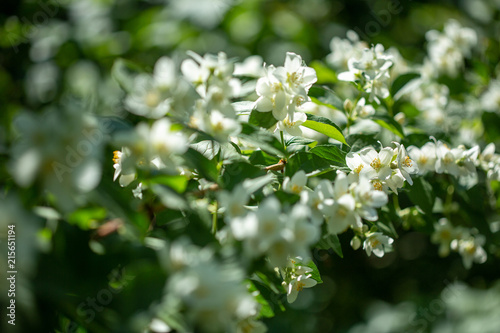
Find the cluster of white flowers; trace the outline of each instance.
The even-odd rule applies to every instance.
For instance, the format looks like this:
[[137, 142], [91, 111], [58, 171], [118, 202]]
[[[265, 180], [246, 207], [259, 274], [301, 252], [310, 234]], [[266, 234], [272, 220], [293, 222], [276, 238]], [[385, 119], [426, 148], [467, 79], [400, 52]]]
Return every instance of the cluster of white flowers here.
[[456, 77], [464, 65], [464, 58], [470, 57], [473, 48], [477, 45], [478, 39], [476, 32], [472, 28], [462, 27], [456, 20], [450, 20], [445, 25], [443, 33], [433, 30], [426, 32], [426, 38], [428, 42], [428, 51], [430, 67], [432, 68], [432, 75], [445, 74], [451, 77]]
[[494, 143], [490, 143], [485, 147], [481, 153], [478, 158], [480, 167], [487, 172], [487, 176], [489, 180], [500, 180], [500, 155], [495, 153], [496, 148]]
[[410, 157], [416, 161], [420, 167], [420, 174], [424, 174], [431, 172], [451, 174], [459, 179], [459, 183], [470, 188], [477, 183], [477, 168], [480, 167], [486, 172], [489, 180], [498, 180], [500, 173], [500, 155], [495, 153], [495, 146], [493, 142], [487, 145], [482, 152], [477, 145], [467, 150], [463, 145], [454, 148], [450, 148], [444, 143], [440, 141], [429, 142], [420, 148], [411, 145], [408, 149]]
[[412, 186], [411, 174], [416, 174], [419, 170], [418, 165], [408, 154], [404, 146], [395, 142], [396, 148], [385, 147], [378, 152], [372, 147], [367, 147], [358, 152], [351, 152], [346, 157], [347, 166], [351, 169], [350, 177], [356, 179], [361, 179], [365, 178], [369, 180], [374, 188], [389, 194], [389, 189], [396, 194], [398, 189], [403, 187], [405, 180]]
[[173, 60], [167, 57], [162, 57], [156, 63], [152, 74], [141, 73], [134, 78], [131, 89], [125, 100], [125, 107], [132, 113], [141, 116], [154, 119], [158, 119], [167, 115], [177, 118], [185, 119], [188, 115], [189, 108], [183, 105], [184, 97], [189, 94], [190, 88], [189, 84], [184, 78], [177, 74], [176, 66]]
[[[188, 323], [192, 328], [199, 327], [208, 332], [232, 331], [245, 332], [249, 327], [251, 332], [266, 332], [265, 324], [255, 320], [258, 313], [258, 304], [254, 298], [249, 292], [244, 280], [244, 273], [235, 265], [223, 262], [215, 258], [213, 251], [206, 248], [201, 249], [191, 243], [186, 239], [182, 239], [170, 245], [166, 254], [167, 269], [171, 274], [166, 285], [164, 305], [167, 313], [176, 308], [180, 311], [185, 311]], [[159, 318], [163, 310], [159, 309]]]
[[288, 132], [289, 134], [297, 136], [301, 135], [300, 125], [304, 123], [307, 119], [305, 114], [301, 108], [306, 102], [310, 101], [308, 94], [309, 88], [318, 80], [314, 69], [304, 66], [302, 59], [299, 55], [291, 52], [287, 52], [284, 66], [275, 67], [271, 64], [265, 68], [266, 74], [257, 81], [256, 92], [259, 97], [255, 103], [254, 109], [260, 112], [271, 112], [275, 119], [279, 121], [277, 126], [279, 130]]
[[482, 109], [489, 112], [493, 112], [500, 113], [500, 80], [496, 79], [491, 81], [488, 86], [485, 92], [481, 95], [480, 100]]
[[226, 53], [220, 52], [217, 56], [209, 54], [202, 57], [193, 52], [188, 53], [194, 59], [186, 59], [181, 65], [181, 70], [187, 80], [193, 84], [200, 98], [195, 103], [194, 111], [190, 119], [190, 125], [195, 128], [199, 129], [221, 141], [227, 141], [228, 136], [233, 136], [237, 134], [241, 131], [241, 126], [236, 117], [236, 113], [231, 103], [231, 99], [239, 96], [242, 88], [240, 80], [233, 77], [234, 67], [234, 62], [227, 59]]
[[[387, 193], [376, 189], [370, 180], [366, 176], [356, 177], [350, 177], [342, 171], [338, 171], [334, 183], [326, 179], [319, 182], [317, 186], [312, 190], [306, 187], [307, 177], [303, 171], [299, 171], [291, 178], [285, 178], [283, 187], [285, 191], [301, 195], [300, 202], [311, 210], [311, 220], [316, 225], [320, 225], [325, 221], [328, 233], [335, 235], [342, 233], [349, 228], [353, 229], [357, 234], [365, 239], [364, 248], [369, 256], [372, 252], [380, 257], [384, 255], [384, 249], [390, 252], [392, 239], [377, 232], [369, 231], [367, 225], [363, 224], [362, 219], [373, 222], [378, 220], [377, 209], [388, 203]], [[356, 250], [361, 245], [359, 237], [355, 238], [360, 242], [353, 246]]]
[[447, 110], [446, 108], [449, 102], [449, 88], [445, 85], [433, 81], [427, 82], [422, 81], [416, 89], [412, 91], [409, 97], [412, 103], [421, 113], [421, 117], [419, 117], [419, 121], [432, 129], [437, 128], [442, 128], [447, 125]]
[[439, 254], [443, 257], [448, 256], [451, 250], [458, 252], [462, 257], [464, 266], [469, 270], [472, 266], [473, 262], [481, 264], [487, 260], [487, 254], [483, 247], [485, 240], [484, 236], [477, 233], [477, 230], [459, 226], [455, 227], [446, 218], [442, 218], [434, 226], [434, 232], [431, 237], [431, 241], [436, 244], [439, 244]]
[[301, 257], [297, 257], [293, 258], [289, 258], [288, 265], [280, 269], [280, 273], [284, 281], [282, 283], [287, 293], [287, 301], [292, 304], [296, 299], [299, 293], [304, 288], [309, 288], [315, 286], [317, 283], [317, 281], [313, 279], [311, 273], [313, 269], [305, 265], [305, 264]]
[[383, 99], [387, 98], [389, 95], [389, 90], [387, 85], [390, 77], [389, 73], [389, 69], [393, 64], [392, 57], [389, 53], [385, 52], [384, 47], [380, 44], [375, 45], [370, 48], [365, 48], [362, 52], [360, 57], [351, 57], [348, 61], [348, 71], [338, 74], [338, 80], [346, 81], [357, 82], [362, 89], [369, 94], [369, 101], [372, 102], [380, 103], [379, 97]]
[[[115, 169], [114, 180], [119, 179], [119, 182], [122, 187], [127, 186], [136, 179], [136, 168], [148, 168], [170, 172], [175, 172], [179, 164], [176, 160], [176, 156], [185, 152], [188, 148], [188, 140], [184, 133], [180, 131], [172, 129], [172, 124], [168, 118], [162, 118], [154, 122], [151, 126], [146, 123], [139, 123], [132, 133], [121, 133], [116, 136], [116, 141], [123, 146], [122, 151], [115, 151], [113, 160]], [[141, 183], [138, 188], [142, 188]]]
[[41, 180], [41, 185], [57, 197], [59, 206], [63, 209], [73, 209], [77, 203], [84, 203], [83, 198], [77, 194], [87, 193], [95, 188], [101, 179], [102, 167], [99, 159], [107, 131], [104, 127], [100, 127], [97, 120], [94, 116], [70, 110], [50, 109], [39, 114], [25, 112], [20, 114], [14, 121], [19, 137], [12, 149], [12, 158], [9, 167], [14, 180], [22, 187], [31, 187], [37, 180]]
[[293, 206], [289, 212], [284, 212], [279, 201], [272, 196], [267, 198], [258, 206], [256, 210], [249, 212], [241, 217], [233, 218], [230, 222], [231, 231], [235, 238], [243, 242], [244, 250], [245, 254], [250, 258], [254, 258], [263, 255], [267, 256], [272, 266], [276, 266], [281, 267], [286, 265], [290, 256], [310, 257], [310, 247], [318, 241], [320, 233], [320, 227], [310, 222], [310, 212], [308, 207], [299, 203]]
[[330, 42], [330, 46], [331, 52], [326, 58], [327, 63], [335, 69], [339, 71], [344, 71], [349, 69], [348, 65], [349, 59], [354, 58], [358, 58], [362, 56], [362, 50], [368, 47], [366, 43], [360, 40], [358, 35], [353, 31], [349, 30], [346, 35], [346, 40], [335, 36]]

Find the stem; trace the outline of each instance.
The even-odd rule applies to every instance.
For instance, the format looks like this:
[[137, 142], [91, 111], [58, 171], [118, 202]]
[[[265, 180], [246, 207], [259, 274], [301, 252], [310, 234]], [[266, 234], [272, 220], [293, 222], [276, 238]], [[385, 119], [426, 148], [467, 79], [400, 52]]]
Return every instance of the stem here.
[[218, 202], [216, 199], [214, 206], [215, 204], [214, 214], [213, 212], [212, 221], [212, 233], [215, 234], [216, 234], [217, 230], [217, 226], [218, 210]]
[[393, 195], [393, 202], [394, 208], [397, 214], [399, 215], [400, 209], [401, 211], [398, 198], [398, 195], [393, 194], [392, 197]]
[[283, 131], [280, 131], [281, 142], [283, 146], [285, 152], [286, 154], [286, 147], [284, 139]]

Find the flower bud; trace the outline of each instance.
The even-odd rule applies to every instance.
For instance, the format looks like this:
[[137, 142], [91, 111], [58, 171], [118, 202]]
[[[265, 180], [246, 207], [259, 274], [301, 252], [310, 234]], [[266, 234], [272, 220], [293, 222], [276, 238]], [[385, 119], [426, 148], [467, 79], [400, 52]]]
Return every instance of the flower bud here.
[[361, 245], [361, 241], [359, 237], [358, 236], [354, 236], [351, 240], [350, 244], [353, 249], [355, 250], [359, 249]]
[[352, 112], [354, 106], [352, 101], [350, 99], [346, 99], [343, 104], [344, 109], [346, 113], [351, 113], [351, 110]]

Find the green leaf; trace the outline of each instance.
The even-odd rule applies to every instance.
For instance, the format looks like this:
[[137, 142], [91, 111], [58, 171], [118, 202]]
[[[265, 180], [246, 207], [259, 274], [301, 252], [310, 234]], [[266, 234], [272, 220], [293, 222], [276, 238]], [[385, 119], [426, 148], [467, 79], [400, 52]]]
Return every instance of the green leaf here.
[[376, 123], [390, 131], [396, 135], [402, 138], [404, 138], [405, 137], [402, 126], [396, 121], [395, 121], [393, 117], [391, 117], [388, 115], [376, 115], [371, 119]]
[[435, 193], [432, 188], [432, 186], [422, 177], [415, 177], [413, 180], [413, 185], [409, 189], [407, 194], [410, 199], [414, 204], [419, 206], [425, 213], [431, 215], [433, 208], [435, 200]]
[[326, 106], [333, 109], [337, 110], [344, 111], [343, 105], [344, 103], [342, 99], [331, 89], [325, 86], [313, 86], [309, 91], [309, 95], [312, 101], [316, 104]]
[[145, 182], [149, 185], [158, 184], [167, 186], [172, 189], [178, 193], [184, 193], [185, 190], [188, 182], [188, 178], [184, 176], [180, 175], [162, 175], [158, 176], [155, 176]]
[[252, 125], [261, 127], [267, 129], [271, 128], [273, 126], [277, 123], [277, 121], [272, 114], [272, 112], [260, 112], [256, 110], [252, 110], [249, 118], [248, 123]]
[[155, 193], [160, 199], [163, 204], [167, 207], [176, 210], [182, 210], [188, 207], [187, 203], [183, 197], [168, 187], [156, 184], [155, 184], [150, 187], [153, 193]]
[[320, 157], [314, 153], [300, 151], [290, 156], [288, 160], [285, 168], [285, 172], [287, 176], [293, 176], [298, 170], [302, 170], [307, 173], [309, 173], [326, 170], [332, 170], [331, 161]]
[[83, 230], [87, 230], [95, 227], [96, 223], [106, 218], [107, 212], [105, 208], [101, 207], [93, 207], [91, 208], [83, 208], [75, 211], [69, 215], [68, 220], [69, 223], [76, 225]]
[[310, 63], [310, 67], [311, 67], [316, 71], [317, 77], [317, 84], [329, 84], [338, 82], [337, 78], [337, 74], [330, 68], [320, 61], [316, 60], [315, 60]]
[[248, 291], [252, 294], [256, 293], [255, 300], [261, 305], [259, 315], [266, 318], [271, 318], [275, 315], [273, 310], [264, 296], [265, 295], [269, 297], [271, 294], [269, 290], [259, 281], [251, 280], [246, 280], [249, 284]]
[[376, 139], [375, 140], [374, 135], [364, 134], [350, 134], [346, 139], [348, 143], [351, 147], [350, 152], [356, 152], [368, 146], [371, 146], [377, 149], [381, 146], [380, 145]]
[[199, 152], [192, 148], [189, 148], [183, 155], [184, 159], [186, 160], [186, 164], [191, 167], [197, 170], [202, 177], [214, 182], [217, 182], [218, 178], [218, 174], [217, 163], [215, 159], [209, 160]]
[[237, 185], [244, 182], [246, 179], [261, 176], [266, 174], [266, 171], [245, 161], [243, 162], [235, 162], [230, 164], [224, 165], [220, 178], [220, 183], [226, 190], [231, 190]]
[[420, 77], [420, 74], [416, 73], [407, 73], [401, 75], [393, 81], [390, 91], [391, 96], [395, 99], [396, 94], [400, 91], [411, 81]]
[[306, 266], [312, 269], [312, 272], [310, 272], [311, 276], [311, 278], [317, 281], [319, 283], [317, 284], [323, 283], [320, 273], [317, 267], [313, 261], [311, 259], [307, 264]]
[[130, 92], [133, 88], [133, 82], [135, 78], [138, 74], [143, 73], [139, 66], [125, 59], [119, 58], [114, 63], [111, 70], [111, 75], [125, 91]]
[[334, 235], [328, 234], [324, 236], [323, 236], [317, 245], [318, 248], [326, 250], [333, 249], [333, 250], [339, 257], [343, 258], [343, 254], [341, 246], [340, 241], [337, 235]]
[[343, 143], [347, 145], [345, 138], [342, 133], [342, 130], [338, 126], [328, 119], [323, 117], [317, 116], [311, 114], [307, 114], [308, 120], [303, 123], [302, 126], [312, 129], [320, 133], [327, 135], [327, 136]]
[[288, 140], [286, 142], [286, 146], [289, 147], [295, 145], [310, 145], [315, 142], [317, 141], [315, 140], [314, 140], [297, 136], [293, 136]]
[[249, 192], [247, 193], [253, 193], [257, 191], [261, 188], [270, 183], [276, 179], [275, 175], [271, 173], [269, 173], [263, 176], [251, 179], [247, 178], [243, 183], [243, 187]]
[[326, 144], [322, 145], [316, 146], [310, 150], [310, 152], [320, 157], [330, 161], [333, 164], [339, 166], [346, 166], [346, 162], [345, 158], [347, 154], [337, 146], [332, 144]]
[[246, 123], [242, 123], [242, 130], [238, 137], [242, 140], [254, 146], [258, 147], [262, 150], [272, 155], [283, 157], [286, 155], [283, 149], [283, 146], [273, 134], [260, 128], [254, 126]]

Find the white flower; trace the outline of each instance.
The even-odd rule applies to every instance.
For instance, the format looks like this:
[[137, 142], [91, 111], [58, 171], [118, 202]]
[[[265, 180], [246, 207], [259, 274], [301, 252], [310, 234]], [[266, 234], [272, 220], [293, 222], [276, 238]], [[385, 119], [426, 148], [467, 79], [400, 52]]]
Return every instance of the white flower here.
[[234, 188], [232, 192], [223, 191], [219, 195], [220, 206], [224, 209], [224, 215], [225, 219], [229, 219], [240, 216], [244, 215], [246, 211], [244, 205], [248, 202], [250, 194], [248, 192], [242, 185], [239, 185]]
[[338, 79], [344, 81], [355, 81], [363, 78], [368, 81], [371, 81], [385, 77], [389, 77], [386, 72], [392, 65], [392, 56], [388, 54], [384, 54], [384, 47], [380, 44], [378, 44], [369, 49], [367, 48], [363, 50], [360, 58], [349, 58], [348, 64], [349, 72], [343, 72], [338, 75]]
[[181, 69], [182, 73], [187, 80], [197, 85], [201, 85], [205, 83], [208, 79], [210, 75], [212, 69], [217, 62], [216, 57], [212, 55], [207, 55], [203, 58], [194, 52], [190, 52], [189, 55], [195, 59], [187, 59], [183, 61], [181, 65]]
[[267, 332], [267, 328], [263, 322], [256, 320], [253, 318], [249, 318], [247, 319], [239, 322], [237, 327], [236, 329], [236, 333], [265, 333]]
[[311, 217], [311, 210], [305, 205], [298, 203], [292, 209], [287, 218], [287, 226], [293, 233], [293, 242], [292, 240], [289, 256], [294, 256], [307, 257], [309, 254], [309, 250], [310, 246], [317, 242], [320, 236], [320, 227], [309, 222]]
[[307, 183], [307, 178], [306, 173], [302, 170], [300, 170], [294, 174], [290, 180], [290, 177], [286, 177], [283, 182], [283, 190], [290, 193], [299, 194], [302, 192]]
[[125, 100], [125, 106], [130, 112], [140, 116], [157, 119], [166, 115], [171, 109], [171, 104], [173, 103], [173, 99], [167, 95], [165, 91], [160, 88], [155, 80], [152, 76], [145, 74], [141, 74], [134, 78], [133, 87], [131, 92]]
[[388, 87], [387, 82], [386, 82], [389, 77], [387, 72], [383, 72], [372, 80], [368, 81], [364, 88], [367, 93], [369, 93], [369, 101], [371, 102], [375, 101], [377, 104], [381, 103], [378, 97], [380, 97], [383, 99], [387, 98], [390, 94]]
[[113, 159], [115, 172], [113, 178], [114, 182], [119, 176], [119, 182], [120, 186], [125, 187], [129, 185], [136, 177], [136, 172], [134, 168], [127, 162], [125, 169], [123, 166], [123, 162], [130, 154], [130, 150], [125, 147], [120, 151], [114, 151], [113, 154], [114, 154]]
[[287, 299], [288, 303], [293, 303], [296, 299], [298, 295], [299, 292], [303, 290], [303, 288], [309, 288], [315, 286], [318, 282], [311, 278], [311, 274], [307, 275], [303, 274], [292, 280], [287, 286]]
[[482, 246], [485, 241], [484, 236], [481, 235], [474, 237], [471, 236], [464, 239], [456, 240], [452, 240], [451, 247], [459, 252], [462, 257], [463, 263], [466, 268], [469, 269], [472, 267], [473, 262], [481, 264], [487, 260], [487, 255], [485, 251]]
[[361, 172], [365, 167], [370, 165], [365, 163], [358, 152], [349, 152], [346, 157], [346, 163], [348, 167], [352, 170], [352, 173], [349, 175], [353, 174], [355, 175], [354, 180], [358, 180]]
[[13, 144], [8, 168], [15, 182], [22, 187], [30, 187], [36, 179], [40, 181], [40, 186], [54, 195], [58, 206], [63, 209], [74, 209], [77, 202], [84, 203], [85, 199], [79, 196], [94, 189], [98, 184], [101, 178], [101, 163], [99, 158], [108, 133], [104, 128], [99, 126], [96, 118], [79, 110], [50, 108], [50, 110], [39, 114], [34, 114], [26, 112], [21, 113], [15, 118], [14, 123], [19, 137]]
[[189, 314], [188, 319], [201, 326], [204, 331], [225, 331], [240, 321], [257, 315], [257, 304], [253, 297], [248, 293], [243, 283], [243, 273], [232, 266], [220, 264], [212, 258], [187, 267], [183, 270], [175, 273], [168, 279], [166, 298], [173, 297], [182, 302], [182, 306], [186, 308]]
[[388, 199], [387, 195], [384, 191], [376, 190], [368, 179], [364, 177], [360, 177], [359, 183], [353, 184], [351, 190], [354, 194], [356, 202], [356, 210], [362, 218], [371, 221], [375, 221], [379, 218], [377, 212], [375, 208], [379, 208], [388, 203]]
[[428, 172], [434, 172], [435, 170], [436, 158], [437, 160], [436, 153], [436, 144], [432, 142], [428, 142], [420, 148], [413, 146], [408, 147], [408, 153], [412, 160], [416, 161], [418, 165], [419, 169], [419, 174], [424, 174]]
[[363, 248], [366, 252], [369, 257], [372, 252], [378, 257], [383, 257], [386, 252], [392, 251], [392, 244], [394, 240], [390, 237], [383, 234], [379, 232], [375, 232], [368, 235], [363, 244]]
[[454, 228], [449, 221], [445, 218], [441, 218], [438, 223], [434, 225], [434, 231], [431, 237], [431, 241], [436, 244], [439, 244], [439, 252], [438, 252], [441, 257], [445, 257], [449, 255], [451, 242], [458, 236]]
[[339, 70], [348, 70], [348, 62], [350, 58], [357, 58], [361, 57], [362, 51], [367, 47], [366, 43], [359, 40], [359, 36], [353, 31], [349, 30], [346, 35], [347, 39], [342, 39], [338, 37], [334, 37], [330, 42], [330, 47], [331, 53], [327, 56], [326, 60], [334, 69]]
[[448, 173], [454, 176], [458, 177], [460, 174], [460, 170], [457, 162], [462, 156], [462, 150], [455, 148], [451, 149], [441, 141], [436, 142], [436, 158], [437, 156], [436, 165], [436, 173]]
[[301, 195], [300, 202], [305, 205], [311, 208], [312, 212], [312, 219], [313, 223], [318, 224], [322, 223], [323, 219], [323, 213], [320, 211], [323, 209], [325, 200], [328, 198], [333, 198], [333, 190], [332, 183], [324, 178], [314, 189], [313, 191], [303, 191], [299, 194]]
[[480, 98], [482, 108], [486, 111], [500, 113], [500, 80], [491, 80], [486, 90]]
[[452, 77], [456, 77], [459, 70], [463, 67], [464, 61], [464, 57], [470, 57], [472, 48], [477, 44], [477, 35], [473, 29], [461, 27], [457, 21], [449, 20], [446, 24], [443, 33], [433, 30], [426, 32], [426, 38], [428, 41], [428, 51], [430, 60], [438, 73], [444, 73]]
[[279, 121], [277, 125], [277, 129], [281, 131], [285, 131], [289, 134], [295, 136], [302, 136], [302, 131], [300, 127], [307, 119], [306, 114], [301, 112], [292, 113], [292, 114], [288, 113], [286, 118], [281, 121]]
[[359, 226], [361, 222], [360, 216], [355, 212], [356, 204], [354, 197], [350, 194], [345, 194], [336, 200], [330, 199], [325, 200], [322, 211], [325, 215], [328, 232], [331, 234], [339, 234], [343, 232], [351, 226]]
[[139, 123], [136, 127], [133, 133], [120, 133], [117, 137], [118, 142], [130, 150], [130, 160], [136, 161], [139, 165], [152, 166], [158, 168], [174, 167], [172, 157], [176, 154], [183, 154], [188, 148], [188, 144], [187, 139], [183, 133], [179, 131], [173, 131], [171, 128], [172, 124], [167, 118], [163, 118], [154, 122], [151, 127], [145, 123]]
[[137, 187], [134, 189], [132, 191], [134, 197], [140, 199], [141, 201], [143, 197], [142, 190], [143, 192], [142, 183], [139, 183]]
[[152, 155], [160, 157], [164, 162], [169, 161], [169, 156], [172, 154], [182, 154], [188, 149], [187, 139], [184, 134], [178, 131], [171, 131], [171, 125], [172, 125], [168, 119], [164, 118], [153, 123], [149, 132], [144, 134], [148, 134], [148, 142], [153, 151]]
[[383, 180], [390, 176], [392, 172], [390, 164], [394, 155], [393, 149], [387, 147], [382, 149], [379, 153], [372, 147], [366, 147], [359, 152], [359, 156], [366, 166], [361, 171], [361, 173], [369, 178], [373, 178], [377, 177], [378, 179]]
[[212, 110], [209, 114], [205, 114], [201, 112], [196, 112], [191, 118], [190, 124], [194, 126], [212, 136], [218, 140], [222, 142], [226, 142], [230, 136], [235, 136], [240, 133], [241, 129], [241, 124], [236, 120], [225, 116], [220, 112], [216, 110]]
[[280, 82], [292, 91], [301, 94], [306, 95], [310, 88], [317, 80], [316, 72], [313, 68], [307, 67], [302, 65], [302, 58], [298, 55], [291, 52], [287, 52], [284, 67], [277, 67], [273, 74], [280, 80]]
[[364, 97], [360, 99], [356, 105], [356, 106], [353, 111], [353, 116], [358, 116], [362, 118], [367, 118], [375, 114], [375, 110], [373, 106], [369, 104], [366, 104], [366, 101]]
[[269, 66], [266, 70], [266, 75], [257, 81], [256, 92], [259, 97], [255, 103], [254, 109], [260, 112], [267, 112], [271, 111], [275, 119], [282, 120], [287, 116], [287, 109], [288, 97], [282, 84], [273, 74], [275, 70], [275, 66]]
[[[285, 217], [281, 211], [281, 204], [275, 197], [269, 197], [260, 204], [256, 213], [258, 223], [257, 227], [256, 234], [253, 238], [253, 246], [249, 247], [252, 252], [257, 252], [257, 254], [265, 253], [273, 245], [280, 240], [284, 240], [286, 243], [293, 240], [293, 234], [290, 230], [286, 230], [286, 224]], [[281, 255], [288, 255], [288, 252]]]
[[235, 63], [235, 66], [233, 75], [238, 76], [260, 77], [265, 75], [263, 65], [263, 61], [262, 57], [257, 55], [252, 55], [254, 56], [247, 57], [243, 62], [239, 63]]
[[401, 173], [406, 181], [411, 185], [413, 184], [410, 174], [418, 173], [418, 167], [416, 163], [409, 157], [404, 146], [396, 142], [393, 142], [396, 146], [395, 152], [397, 155], [396, 159], [397, 165]]
[[169, 58], [164, 56], [157, 60], [154, 69], [153, 75], [157, 85], [163, 89], [169, 89], [173, 87], [176, 83], [178, 79], [176, 75], [176, 69], [175, 64], [173, 60]]

